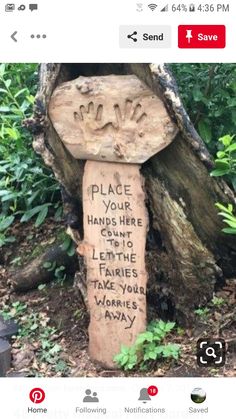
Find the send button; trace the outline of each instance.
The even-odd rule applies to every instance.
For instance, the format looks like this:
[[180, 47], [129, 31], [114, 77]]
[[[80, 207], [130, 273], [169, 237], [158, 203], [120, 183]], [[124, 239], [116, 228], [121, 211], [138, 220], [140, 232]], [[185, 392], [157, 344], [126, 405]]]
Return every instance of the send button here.
[[145, 26], [143, 25], [139, 26], [135, 26], [120, 26], [120, 35], [119, 39], [120, 43], [120, 48], [171, 48], [171, 26]]

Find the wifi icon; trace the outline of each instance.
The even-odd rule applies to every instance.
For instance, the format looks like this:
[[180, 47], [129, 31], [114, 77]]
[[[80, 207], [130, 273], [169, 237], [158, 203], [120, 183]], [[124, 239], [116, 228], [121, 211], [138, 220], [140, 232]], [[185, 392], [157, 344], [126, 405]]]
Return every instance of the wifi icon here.
[[149, 4], [148, 6], [153, 12], [157, 7], [159, 5], [155, 4]]

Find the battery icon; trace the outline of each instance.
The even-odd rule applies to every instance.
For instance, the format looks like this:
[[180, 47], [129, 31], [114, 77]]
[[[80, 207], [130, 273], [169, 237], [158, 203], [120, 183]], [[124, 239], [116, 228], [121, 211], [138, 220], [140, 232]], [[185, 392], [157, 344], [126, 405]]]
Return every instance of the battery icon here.
[[195, 12], [195, 5], [194, 4], [190, 4], [189, 8], [189, 12]]

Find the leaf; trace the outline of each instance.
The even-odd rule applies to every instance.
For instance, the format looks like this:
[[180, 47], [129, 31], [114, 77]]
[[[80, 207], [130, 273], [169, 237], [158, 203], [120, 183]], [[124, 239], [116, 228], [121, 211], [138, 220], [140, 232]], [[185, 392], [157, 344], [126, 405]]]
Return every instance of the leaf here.
[[224, 136], [220, 138], [219, 137], [219, 142], [220, 142], [226, 147], [228, 147], [230, 145], [233, 138], [233, 136], [227, 135]]
[[0, 197], [8, 194], [9, 192], [9, 190], [0, 190]]
[[236, 151], [236, 143], [235, 143], [233, 144], [232, 144], [228, 147], [227, 147], [226, 151], [233, 152], [231, 151]]
[[218, 169], [224, 170], [225, 169], [230, 170], [230, 164], [228, 159], [226, 158], [224, 159], [216, 159], [215, 162], [215, 168]]
[[146, 332], [139, 334], [135, 342], [135, 345], [139, 345], [144, 343], [145, 341], [150, 342], [154, 341], [153, 340], [153, 333], [148, 331], [147, 330]]
[[18, 197], [18, 193], [16, 192], [9, 192], [9, 193], [4, 195], [1, 200], [3, 202], [5, 202], [13, 200]]
[[43, 265], [44, 268], [47, 269], [51, 267], [52, 266], [51, 262], [45, 262]]
[[67, 251], [69, 248], [71, 244], [71, 237], [67, 235], [67, 236], [63, 242], [61, 246], [62, 250]]
[[44, 284], [42, 284], [38, 286], [38, 290], [40, 290], [40, 291], [46, 288], [46, 285]]
[[55, 344], [49, 351], [50, 356], [51, 355], [54, 355], [60, 352], [61, 350], [61, 346], [59, 344]]
[[179, 345], [173, 344], [169, 344], [163, 347], [163, 353], [162, 351], [163, 357], [173, 357], [177, 359], [179, 355], [179, 351], [180, 349]]
[[223, 219], [224, 222], [231, 227], [231, 228], [236, 229], [236, 218], [233, 222], [226, 219]]
[[175, 322], [170, 322], [166, 323], [165, 327], [165, 331], [168, 332], [172, 330], [175, 326]]
[[73, 256], [75, 255], [75, 250], [76, 252], [75, 247], [75, 246], [73, 242], [71, 242], [71, 244], [68, 250], [67, 251], [68, 256], [72, 257]]
[[4, 240], [8, 243], [12, 243], [16, 241], [16, 237], [14, 236], [9, 236]]
[[36, 323], [34, 323], [30, 328], [31, 331], [33, 331], [37, 329], [38, 328], [38, 324]]
[[7, 229], [13, 222], [15, 218], [13, 215], [11, 216], [0, 218], [0, 231], [3, 231]]
[[5, 132], [6, 130], [6, 132], [12, 139], [17, 140], [20, 136], [19, 131], [17, 129], [11, 128], [6, 128]]
[[11, 79], [7, 79], [5, 82], [5, 84], [7, 87], [8, 89], [11, 85], [12, 81]]
[[217, 157], [220, 159], [225, 157], [226, 153], [223, 151], [218, 151], [217, 153]]
[[160, 320], [157, 325], [158, 327], [159, 328], [164, 331], [165, 329], [165, 322], [161, 320]]
[[48, 211], [48, 206], [44, 206], [39, 213], [36, 220], [35, 225], [37, 227], [38, 227], [44, 222], [46, 217], [47, 217]]
[[123, 357], [120, 362], [120, 365], [123, 366], [128, 362], [129, 356], [127, 355], [123, 355]]
[[198, 124], [198, 130], [200, 134], [200, 135], [205, 142], [208, 143], [212, 140], [212, 134], [210, 125], [208, 121], [201, 120]]
[[1, 106], [0, 108], [0, 112], [5, 113], [12, 111], [11, 110], [9, 106]]
[[121, 353], [124, 354], [128, 354], [129, 352], [129, 348], [127, 346], [123, 345], [121, 345]]
[[20, 221], [22, 222], [26, 222], [30, 220], [33, 216], [37, 214], [46, 206], [47, 206], [47, 207], [51, 205], [52, 204], [43, 204], [45, 205], [40, 205], [33, 208], [28, 211], [27, 210], [23, 216]]
[[6, 65], [4, 64], [0, 64], [0, 78], [4, 78], [3, 77], [5, 73], [5, 71]]
[[234, 234], [232, 235], [236, 234], [236, 229], [234, 228], [225, 228], [221, 230], [223, 231], [223, 232], [227, 234]]
[[120, 354], [115, 355], [113, 359], [114, 361], [115, 362], [119, 364], [120, 364], [123, 358], [123, 354], [120, 353]]
[[235, 222], [236, 220], [235, 216], [231, 215], [231, 212], [230, 214], [227, 212], [228, 213], [224, 212], [219, 212], [218, 214], [224, 217], [230, 221], [231, 221]]
[[213, 170], [210, 174], [210, 176], [214, 177], [218, 177], [223, 176], [228, 174], [228, 169], [220, 170], [221, 169], [217, 169]]
[[28, 90], [27, 88], [24, 88], [22, 89], [15, 94], [14, 97], [16, 98], [22, 94], [29, 91]]

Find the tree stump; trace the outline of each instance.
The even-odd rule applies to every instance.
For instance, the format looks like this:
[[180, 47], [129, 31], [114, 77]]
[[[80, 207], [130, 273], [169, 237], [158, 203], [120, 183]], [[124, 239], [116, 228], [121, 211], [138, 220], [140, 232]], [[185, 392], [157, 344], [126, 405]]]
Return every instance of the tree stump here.
[[135, 342], [138, 334], [146, 329], [146, 291], [147, 275], [145, 265], [145, 252], [148, 221], [145, 204], [145, 196], [139, 164], [145, 161], [172, 142], [178, 131], [176, 126], [171, 120], [162, 102], [135, 76], [108, 76], [93, 78], [81, 78], [62, 85], [54, 91], [49, 107], [50, 117], [54, 126], [68, 150], [77, 159], [88, 159], [84, 169], [83, 184], [84, 238], [78, 252], [86, 257], [87, 273], [88, 301], [90, 312], [89, 341], [89, 351], [92, 358], [109, 368], [114, 366], [114, 357], [120, 350], [122, 344], [130, 346]]
[[[36, 152], [40, 154], [46, 165], [50, 167], [63, 190], [65, 218], [75, 242], [79, 244], [83, 237], [82, 187], [84, 170], [84, 162], [73, 157], [54, 128], [49, 117], [49, 105], [52, 95], [56, 88], [79, 77], [97, 77], [109, 75], [126, 75], [135, 74], [151, 91], [156, 98], [163, 103], [171, 120], [175, 122], [179, 130], [175, 141], [143, 164], [141, 170], [145, 182], [146, 204], [148, 209], [149, 227], [146, 244], [146, 268], [148, 275], [147, 302], [149, 319], [157, 318], [177, 320], [181, 325], [191, 327], [194, 317], [194, 309], [205, 304], [212, 299], [214, 289], [222, 284], [223, 278], [235, 277], [236, 271], [236, 237], [222, 234], [223, 224], [217, 213], [215, 202], [230, 203], [235, 204], [234, 195], [224, 181], [209, 176], [214, 164], [203, 142], [196, 131], [182, 104], [174, 78], [166, 65], [158, 64], [82, 64], [73, 64], [44, 64], [40, 66], [39, 88], [35, 103], [34, 117], [26, 122], [34, 137], [33, 145]], [[85, 283], [85, 269], [81, 269], [79, 277]]]

